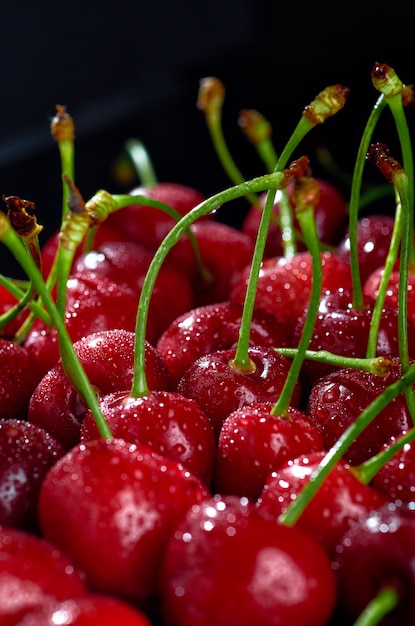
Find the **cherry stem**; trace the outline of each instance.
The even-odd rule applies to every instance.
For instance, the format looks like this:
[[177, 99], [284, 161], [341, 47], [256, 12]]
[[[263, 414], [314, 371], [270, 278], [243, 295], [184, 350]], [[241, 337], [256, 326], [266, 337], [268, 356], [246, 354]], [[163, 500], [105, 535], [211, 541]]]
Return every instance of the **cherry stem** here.
[[279, 517], [279, 521], [288, 525], [294, 525], [307, 505], [317, 492], [330, 472], [355, 440], [386, 406], [415, 382], [415, 365], [411, 365], [407, 371], [398, 380], [391, 384], [366, 407], [340, 437], [327, 453], [312, 474], [309, 481], [303, 488], [297, 497]]
[[58, 340], [62, 364], [71, 383], [83, 398], [93, 415], [100, 433], [102, 437], [109, 438], [113, 436], [101, 411], [96, 394], [77, 356], [61, 315], [43, 279], [41, 272], [32, 259], [27, 253], [19, 238], [13, 230], [8, 219], [5, 214], [0, 213], [0, 239], [9, 249], [31, 280], [47, 309], [58, 334]]
[[129, 139], [125, 144], [125, 149], [134, 166], [136, 172], [141, 184], [148, 187], [156, 185], [158, 181], [156, 173], [148, 151], [142, 142], [136, 139]]
[[362, 483], [369, 484], [380, 469], [400, 451], [401, 451], [406, 444], [412, 443], [415, 439], [415, 426], [398, 438], [386, 448], [381, 450], [381, 451], [369, 459], [357, 466], [353, 466], [351, 470], [359, 479]]
[[[61, 170], [62, 178], [67, 176], [73, 181], [75, 177], [74, 166], [74, 150], [75, 130], [73, 121], [71, 117], [67, 112], [65, 107], [61, 105], [56, 105], [56, 113], [50, 124], [50, 131], [53, 138], [57, 142], [61, 160]], [[69, 192], [67, 185], [63, 182], [62, 189], [62, 218], [66, 214], [68, 206]]]
[[145, 342], [148, 311], [152, 292], [160, 269], [171, 248], [178, 242], [181, 237], [197, 219], [219, 209], [222, 205], [232, 200], [240, 198], [251, 192], [256, 193], [281, 186], [287, 174], [283, 171], [259, 177], [227, 189], [212, 196], [195, 207], [181, 218], [170, 230], [161, 243], [154, 255], [145, 276], [140, 295], [136, 321], [135, 338], [135, 366], [131, 393], [132, 397], [140, 397], [148, 395], [149, 391], [146, 378], [145, 367]]
[[350, 262], [353, 293], [353, 309], [360, 310], [364, 308], [364, 301], [360, 275], [358, 255], [358, 239], [357, 232], [360, 203], [360, 199], [364, 168], [367, 154], [372, 136], [381, 114], [386, 105], [383, 95], [379, 97], [372, 110], [361, 138], [353, 173], [350, 198], [349, 203], [349, 220]]
[[239, 126], [249, 141], [253, 144], [266, 167], [269, 172], [273, 172], [278, 159], [278, 156], [275, 150], [272, 140], [272, 127], [270, 123], [262, 114], [255, 110], [249, 110], [245, 109], [240, 112], [238, 123]]
[[[223, 104], [225, 96], [225, 89], [223, 84], [217, 77], [207, 77], [200, 81], [197, 103], [197, 108], [204, 113], [206, 122], [215, 151], [223, 168], [230, 180], [235, 185], [242, 184], [245, 179], [236, 164], [227, 145], [223, 132], [222, 123], [222, 116]], [[248, 192], [246, 197], [250, 203], [256, 206], [260, 206], [260, 199], [254, 194]]]
[[[304, 350], [304, 359], [305, 359], [338, 367], [342, 369], [345, 368], [356, 369], [369, 372], [379, 376], [384, 376], [393, 369], [397, 365], [390, 359], [383, 356], [379, 356], [371, 358], [345, 357], [326, 350], [313, 351], [311, 350]], [[294, 358], [299, 350], [296, 348], [274, 348], [275, 351], [289, 358]]]
[[296, 209], [296, 215], [308, 249], [312, 258], [312, 286], [306, 318], [296, 352], [279, 398], [271, 410], [272, 415], [286, 416], [290, 405], [293, 392], [304, 360], [305, 352], [311, 339], [318, 310], [322, 288], [322, 265], [319, 239], [315, 219], [315, 207], [319, 199], [319, 188], [314, 179], [304, 177], [295, 181], [296, 186], [294, 194]]
[[376, 626], [381, 623], [382, 619], [387, 616], [390, 612], [398, 606], [399, 599], [399, 595], [396, 589], [392, 587], [385, 587], [379, 590], [377, 595], [368, 605], [355, 622], [353, 626]]

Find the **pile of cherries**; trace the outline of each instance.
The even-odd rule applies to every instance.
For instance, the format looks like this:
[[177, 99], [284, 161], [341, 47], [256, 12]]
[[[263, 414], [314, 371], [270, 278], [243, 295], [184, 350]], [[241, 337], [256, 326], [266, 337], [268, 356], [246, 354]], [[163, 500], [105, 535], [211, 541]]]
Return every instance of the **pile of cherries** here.
[[[267, 174], [245, 181], [233, 161], [220, 128], [224, 89], [216, 78], [202, 80], [198, 101], [232, 186], [206, 199], [199, 191], [177, 183], [145, 181], [123, 196], [100, 191], [86, 203], [73, 180], [73, 121], [60, 105], [50, 127], [61, 154], [63, 189], [62, 227], [42, 244], [33, 203], [16, 196], [3, 196], [5, 210], [0, 213], [0, 239], [23, 267], [27, 280], [0, 275], [0, 626], [86, 625], [191, 626], [335, 626], [412, 625], [415, 620], [415, 364], [415, 254], [413, 230], [414, 178], [406, 108], [413, 100], [412, 88], [403, 84], [390, 66], [375, 63], [371, 81], [380, 94], [362, 135], [348, 199], [328, 180], [313, 177], [309, 157], [292, 158], [304, 137], [345, 106], [349, 89], [337, 84], [324, 89], [306, 108], [280, 156], [273, 151], [269, 123], [255, 110], [241, 113], [241, 126], [263, 159]], [[364, 188], [364, 169], [368, 161], [386, 178], [393, 214], [358, 212], [375, 190]], [[402, 164], [391, 155], [386, 145], [372, 141], [377, 122], [385, 108], [391, 110], [402, 150]], [[227, 204], [245, 196], [251, 203], [241, 229], [220, 221]]]

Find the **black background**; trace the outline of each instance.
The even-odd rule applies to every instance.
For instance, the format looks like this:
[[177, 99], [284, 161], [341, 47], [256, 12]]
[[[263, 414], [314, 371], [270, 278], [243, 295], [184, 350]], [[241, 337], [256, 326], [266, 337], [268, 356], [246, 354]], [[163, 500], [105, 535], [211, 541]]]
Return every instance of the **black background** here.
[[[126, 140], [134, 136], [144, 142], [150, 152], [159, 180], [175, 181], [193, 186], [210, 195], [230, 185], [213, 150], [202, 113], [195, 107], [200, 78], [212, 75], [219, 77], [227, 88], [222, 121], [233, 156], [247, 178], [263, 173], [263, 166], [236, 123], [241, 108], [259, 109], [273, 123], [275, 148], [280, 152], [297, 123], [303, 109], [324, 87], [338, 82], [351, 88], [347, 104], [340, 114], [312, 132], [299, 150], [310, 157], [315, 175], [325, 174], [314, 154], [319, 144], [328, 146], [336, 161], [347, 171], [351, 171], [363, 127], [378, 95], [371, 82], [371, 70], [375, 62], [388, 63], [406, 84], [414, 82], [412, 10], [395, 4], [385, 13], [375, 3], [331, 5], [271, 2], [250, 0], [159, 2], [119, 0], [115, 2], [74, 0], [67, 5], [46, 1], [35, 3], [17, 1], [2, 10], [1, 55], [0, 194], [23, 196], [37, 204], [37, 219], [44, 227], [43, 239], [58, 226], [61, 208], [60, 158], [48, 129], [57, 104], [64, 104], [74, 120], [76, 129], [76, 183], [86, 200], [100, 187], [116, 193], [128, 190], [113, 174], [113, 165]], [[393, 144], [396, 135], [388, 115], [376, 131], [376, 139]], [[222, 215], [224, 221], [240, 224], [245, 205], [228, 207]], [[12, 263], [7, 255], [1, 269], [3, 273], [11, 272]], [[407, 112], [412, 128], [414, 112]], [[378, 177], [378, 173], [368, 170], [368, 176]]]

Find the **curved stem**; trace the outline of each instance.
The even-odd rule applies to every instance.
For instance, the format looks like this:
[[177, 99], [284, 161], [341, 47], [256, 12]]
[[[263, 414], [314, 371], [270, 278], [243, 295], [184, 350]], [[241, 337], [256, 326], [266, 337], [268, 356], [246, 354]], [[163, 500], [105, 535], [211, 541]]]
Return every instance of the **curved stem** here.
[[142, 142], [136, 139], [130, 139], [125, 144], [125, 149], [134, 166], [136, 172], [142, 185], [146, 187], [151, 187], [157, 184], [158, 181], [153, 164], [150, 158], [148, 151]]
[[369, 604], [355, 622], [353, 626], [376, 626], [380, 624], [383, 618], [387, 616], [391, 611], [397, 607], [399, 600], [399, 595], [396, 589], [392, 587], [385, 587], [380, 590], [377, 595]]
[[146, 329], [150, 299], [158, 273], [166, 257], [171, 249], [178, 241], [184, 232], [200, 217], [218, 209], [224, 204], [232, 200], [242, 197], [251, 192], [256, 193], [279, 187], [284, 179], [286, 172], [275, 172], [252, 180], [225, 190], [214, 195], [195, 207], [175, 224], [166, 236], [155, 253], [148, 269], [142, 286], [137, 313], [135, 339], [135, 364], [131, 395], [138, 398], [149, 394], [145, 370], [145, 345]]

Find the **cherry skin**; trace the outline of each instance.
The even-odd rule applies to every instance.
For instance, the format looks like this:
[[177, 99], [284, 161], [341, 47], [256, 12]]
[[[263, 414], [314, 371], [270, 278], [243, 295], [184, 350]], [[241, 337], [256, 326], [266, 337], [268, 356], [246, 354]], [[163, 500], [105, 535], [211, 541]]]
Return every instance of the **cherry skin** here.
[[[133, 290], [138, 301], [146, 274], [153, 257], [152, 253], [143, 246], [132, 241], [116, 242], [111, 241], [101, 245], [97, 249], [81, 255], [73, 264], [73, 273], [83, 274], [86, 270], [87, 275], [91, 273], [96, 277], [104, 277], [113, 281], [118, 284], [125, 284]], [[188, 275], [171, 264], [166, 263], [161, 267], [156, 279], [150, 301], [148, 317], [155, 328], [157, 338], [177, 316], [192, 308], [194, 302], [192, 286]], [[149, 340], [154, 342], [156, 338], [148, 336]]]
[[35, 362], [29, 352], [26, 348], [6, 338], [0, 337], [0, 417], [4, 419], [12, 418], [21, 419], [25, 419], [27, 415], [28, 406], [32, 393], [39, 381], [41, 376], [35, 366]]
[[219, 436], [215, 467], [214, 489], [218, 492], [245, 496], [254, 501], [258, 499], [269, 474], [287, 462], [303, 453], [309, 453], [323, 450], [323, 439], [317, 427], [305, 413], [296, 408], [290, 407], [286, 416], [271, 415], [272, 403], [254, 403], [236, 410], [227, 417], [223, 423]]
[[[373, 478], [371, 484], [379, 491], [384, 493], [393, 501], [398, 500], [409, 503], [413, 501], [415, 488], [415, 444], [412, 442], [404, 445], [404, 447], [398, 452], [382, 467], [377, 472]], [[388, 447], [396, 441], [396, 437], [391, 437], [390, 441], [384, 444], [383, 449]]]
[[13, 626], [30, 611], [41, 607], [51, 601], [56, 601], [85, 595], [87, 591], [85, 576], [70, 557], [56, 546], [43, 538], [22, 530], [1, 526], [0, 534], [0, 623], [5, 626]]
[[[216, 441], [213, 426], [196, 401], [175, 392], [154, 391], [144, 397], [134, 398], [127, 392], [112, 393], [101, 398], [100, 403], [102, 411], [113, 436], [134, 443], [143, 443], [161, 455], [180, 463], [209, 486], [212, 478], [216, 447]], [[99, 437], [99, 432], [91, 412], [88, 410], [81, 424], [80, 439], [83, 442]]]
[[[375, 214], [359, 218], [357, 226], [357, 251], [359, 272], [361, 281], [365, 282], [369, 275], [379, 267], [383, 267], [389, 251], [394, 225], [394, 218], [390, 216], [379, 214]], [[335, 248], [336, 255], [346, 263], [350, 263], [350, 236], [347, 232]]]
[[[372, 373], [348, 368], [338, 370], [316, 381], [309, 395], [306, 412], [320, 427], [324, 440], [326, 449], [330, 448], [365, 408], [390, 384], [399, 379], [402, 371], [397, 361], [396, 367], [391, 369], [385, 376], [378, 376]], [[407, 431], [412, 421], [404, 396], [402, 394], [389, 403], [363, 431], [350, 446], [344, 454], [345, 460], [354, 465], [360, 464], [379, 451], [380, 447], [392, 437], [397, 436]]]
[[[396, 265], [389, 278], [388, 285], [385, 297], [385, 303], [397, 310], [399, 298], [400, 278], [399, 261]], [[383, 273], [383, 267], [379, 267], [371, 273], [366, 280], [363, 286], [363, 292], [368, 301], [375, 301], [377, 297], [380, 283]], [[407, 312], [408, 321], [415, 325], [415, 300], [414, 296], [415, 282], [415, 272], [410, 265], [408, 276], [407, 293], [408, 291]]]
[[52, 466], [64, 453], [62, 446], [48, 433], [43, 429], [24, 420], [10, 419], [1, 419], [0, 424], [0, 524], [6, 526], [38, 533], [37, 505], [39, 490], [46, 473]]
[[[154, 252], [176, 222], [169, 214], [157, 208], [136, 204], [132, 204], [108, 216], [106, 221], [108, 226], [114, 228], [128, 239], [146, 247], [150, 252]], [[142, 195], [163, 203], [174, 209], [182, 216], [186, 214], [196, 206], [205, 200], [205, 196], [199, 191], [191, 187], [177, 183], [161, 181], [154, 185], [139, 185], [130, 191], [130, 195]], [[202, 219], [211, 219], [210, 215]]]
[[[294, 525], [312, 535], [326, 550], [331, 557], [338, 542], [345, 532], [359, 519], [366, 518], [371, 511], [378, 508], [389, 501], [387, 497], [370, 486], [363, 484], [350, 469], [347, 463], [340, 461], [334, 467]], [[277, 520], [299, 494], [309, 480], [311, 475], [324, 457], [324, 452], [302, 455], [296, 459], [289, 461], [279, 469], [270, 474], [257, 503], [258, 511], [268, 519]]]
[[49, 603], [45, 606], [34, 611], [27, 613], [17, 626], [42, 626], [62, 623], [75, 626], [113, 626], [120, 623], [124, 626], [151, 626], [151, 622], [145, 614], [121, 599], [107, 595], [90, 593], [78, 598], [72, 598], [58, 602]]
[[[297, 321], [309, 304], [312, 281], [312, 258], [309, 251], [297, 253], [293, 258], [277, 257], [263, 260], [262, 266], [259, 277], [255, 303], [256, 307], [271, 313], [282, 326], [287, 334], [291, 336]], [[323, 281], [322, 292], [341, 287], [352, 290], [350, 268], [347, 264], [340, 260], [331, 252], [322, 252], [322, 261]], [[246, 269], [241, 278], [236, 284], [229, 297], [233, 301], [243, 303], [249, 276], [249, 268]]]
[[[181, 377], [189, 366], [198, 358], [215, 351], [228, 349], [236, 346], [239, 336], [243, 308], [241, 304], [227, 301], [220, 302], [195, 308], [178, 317], [166, 330], [159, 339], [156, 345], [157, 349], [165, 359], [170, 375], [173, 388], [176, 388]], [[285, 334], [273, 316], [258, 309], [254, 311], [250, 328], [250, 344], [272, 347], [284, 347], [286, 340]]]
[[297, 624], [304, 626], [322, 626], [327, 624], [334, 608], [336, 596], [335, 581], [327, 555], [312, 537], [297, 529], [266, 520], [259, 515], [253, 504], [243, 497], [215, 495], [192, 507], [176, 526], [169, 539], [161, 573], [161, 595], [163, 622], [166, 626], [195, 623], [201, 626], [224, 626], [233, 623], [243, 626], [251, 626], [256, 623], [262, 626]]
[[197, 478], [179, 464], [160, 456], [144, 445], [132, 444], [124, 440], [113, 439], [96, 439], [74, 447], [51, 468], [42, 485], [39, 500], [39, 519], [43, 535], [73, 558], [85, 572], [89, 589], [96, 592], [113, 594], [145, 610], [151, 610], [157, 597], [158, 576], [167, 541], [175, 525], [191, 507], [207, 497], [208, 491]]
[[[216, 435], [219, 436], [220, 430], [225, 419], [236, 409], [249, 405], [255, 402], [270, 401], [275, 403], [283, 387], [291, 364], [290, 360], [277, 353], [274, 349], [260, 346], [251, 346], [248, 350], [248, 355], [254, 365], [254, 372], [245, 372], [229, 364], [235, 356], [236, 349], [220, 350], [201, 357], [194, 362], [186, 371], [181, 378], [176, 390], [187, 397], [194, 398], [213, 423]], [[298, 406], [301, 394], [301, 388], [298, 382], [293, 392], [292, 401], [293, 406]]]
[[[23, 310], [11, 321], [4, 326], [0, 328], [0, 336], [6, 339], [13, 339], [16, 333], [19, 329], [21, 325], [25, 320], [27, 316], [27, 311]], [[18, 303], [17, 299], [2, 285], [0, 285], [0, 315], [6, 313]]]
[[398, 594], [397, 604], [385, 617], [382, 621], [385, 625], [409, 626], [415, 622], [415, 576], [414, 557], [415, 521], [413, 510], [390, 504], [375, 511], [352, 526], [339, 541], [333, 565], [339, 587], [339, 604], [353, 618], [357, 618], [379, 592], [386, 588], [394, 589]]
[[220, 302], [228, 299], [231, 290], [245, 268], [252, 260], [254, 245], [250, 237], [231, 225], [212, 220], [204, 220], [195, 222], [190, 228], [196, 240], [203, 270], [208, 275], [202, 277], [196, 262], [195, 253], [186, 232], [180, 239], [174, 247], [170, 250], [166, 260], [174, 266], [189, 275], [192, 284], [194, 297], [194, 306], [202, 306], [207, 304]]
[[[120, 285], [113, 281], [86, 273], [72, 276], [67, 282], [67, 303], [65, 315], [66, 328], [73, 343], [85, 336], [97, 332], [117, 328], [121, 328], [132, 332], [135, 328], [137, 312], [137, 297], [133, 290], [126, 285]], [[36, 368], [42, 378], [56, 364], [60, 357], [57, 332], [55, 328], [47, 326], [38, 318], [27, 336], [24, 343], [25, 348], [36, 362]], [[156, 339], [158, 333], [151, 326], [150, 322], [147, 335], [149, 341]]]
[[[41, 379], [31, 397], [28, 412], [28, 420], [32, 423], [41, 426], [57, 439], [66, 450], [79, 442], [81, 424], [88, 408], [68, 379], [61, 361]], [[115, 329], [88, 335], [74, 344], [75, 351], [89, 379], [100, 397], [115, 391], [124, 391], [131, 388], [134, 370], [134, 351], [135, 337], [133, 332], [120, 329]], [[147, 384], [151, 390], [169, 390], [170, 382], [167, 368], [162, 357], [152, 345], [146, 342], [145, 351], [145, 361]]]
[[[337, 188], [324, 179], [316, 178], [319, 189], [319, 200], [315, 207], [315, 216], [317, 232], [321, 242], [333, 246], [339, 243], [347, 223], [347, 204], [345, 199]], [[276, 199], [273, 209], [273, 218], [269, 228], [264, 257], [268, 258], [283, 255], [283, 249], [280, 225], [276, 222], [280, 215], [280, 198], [281, 192], [277, 192]], [[247, 213], [242, 224], [242, 230], [255, 240], [261, 217], [261, 211], [253, 205]], [[289, 201], [293, 204], [293, 197], [294, 183], [290, 183], [286, 189]], [[304, 250], [305, 246], [298, 240], [297, 244], [298, 250]], [[294, 227], [299, 230], [299, 223], [294, 219]], [[265, 201], [266, 194], [262, 194], [262, 201]]]
[[[333, 291], [327, 291], [322, 295], [310, 342], [308, 348], [315, 351], [326, 350], [338, 355], [364, 358], [366, 354], [373, 311], [373, 306], [367, 305], [360, 309], [353, 308], [352, 293], [341, 288]], [[399, 353], [398, 326], [398, 314], [396, 308], [387, 305], [383, 308], [377, 338], [376, 356], [398, 357]], [[320, 378], [339, 368], [335, 366], [310, 360], [305, 360], [302, 367], [301, 376], [303, 388], [309, 391], [314, 383]], [[415, 349], [415, 325], [409, 321], [408, 328], [409, 351], [411, 355]], [[306, 317], [305, 313], [298, 321], [293, 336], [294, 345], [298, 344]]]

